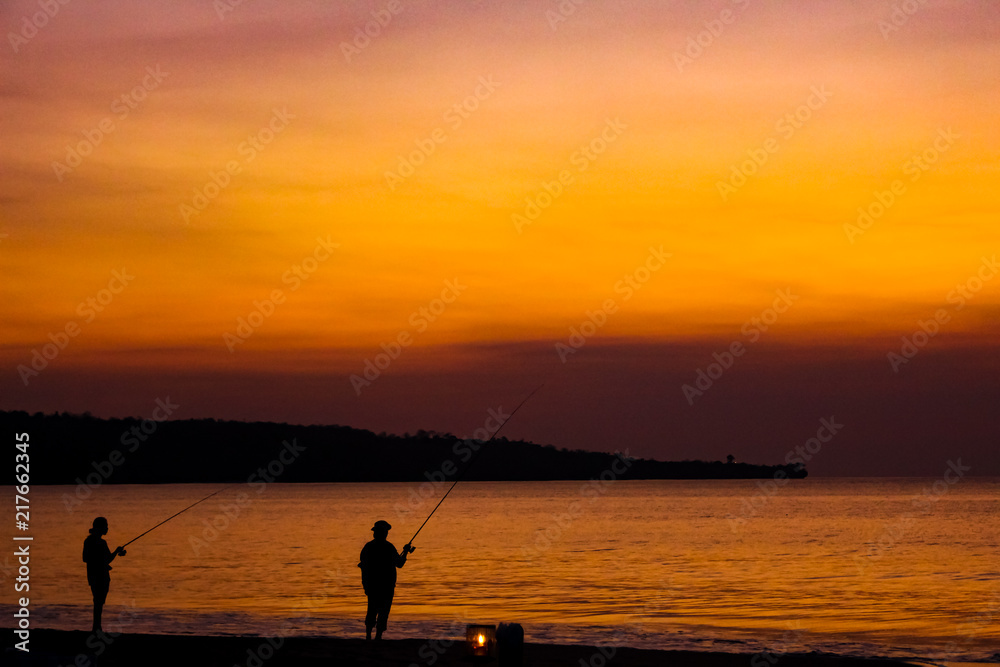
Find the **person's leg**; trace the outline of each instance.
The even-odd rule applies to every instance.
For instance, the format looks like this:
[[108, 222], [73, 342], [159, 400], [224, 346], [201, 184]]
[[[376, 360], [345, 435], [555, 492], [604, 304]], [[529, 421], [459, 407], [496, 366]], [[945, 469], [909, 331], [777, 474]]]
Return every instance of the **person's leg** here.
[[393, 591], [391, 591], [381, 598], [378, 610], [376, 629], [377, 629], [376, 639], [380, 639], [387, 626], [387, 621], [393, 598]]
[[98, 584], [97, 586], [91, 586], [94, 600], [92, 632], [98, 632], [102, 630], [101, 624], [103, 607], [106, 601], [109, 588], [107, 585], [103, 585]]
[[375, 627], [378, 608], [378, 597], [374, 595], [368, 595], [368, 603], [365, 621], [366, 631], [366, 639], [370, 640], [372, 629]]

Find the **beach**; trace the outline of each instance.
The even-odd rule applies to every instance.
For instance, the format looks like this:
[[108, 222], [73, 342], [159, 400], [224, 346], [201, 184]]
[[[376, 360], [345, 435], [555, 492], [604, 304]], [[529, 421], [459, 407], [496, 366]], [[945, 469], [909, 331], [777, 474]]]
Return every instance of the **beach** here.
[[[415, 639], [385, 640], [378, 643], [332, 637], [233, 637], [112, 633], [102, 636], [80, 631], [39, 630], [32, 630], [29, 654], [7, 648], [4, 664], [88, 667], [124, 667], [170, 665], [202, 667], [356, 666], [427, 666], [444, 667], [473, 664], [498, 665], [496, 658], [471, 658], [460, 641]], [[823, 654], [732, 653], [648, 650], [644, 649], [526, 643], [522, 665], [533, 667], [581, 666], [648, 667], [667, 665], [674, 667], [769, 667], [773, 665], [793, 667], [887, 667], [908, 664], [895, 660], [854, 658]]]

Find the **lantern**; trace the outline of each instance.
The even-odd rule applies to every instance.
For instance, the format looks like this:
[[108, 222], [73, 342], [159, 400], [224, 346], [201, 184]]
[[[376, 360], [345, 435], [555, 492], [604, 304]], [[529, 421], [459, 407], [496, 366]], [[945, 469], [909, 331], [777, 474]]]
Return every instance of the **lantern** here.
[[468, 649], [470, 655], [476, 657], [496, 657], [496, 627], [493, 625], [467, 625], [466, 632], [466, 642]]

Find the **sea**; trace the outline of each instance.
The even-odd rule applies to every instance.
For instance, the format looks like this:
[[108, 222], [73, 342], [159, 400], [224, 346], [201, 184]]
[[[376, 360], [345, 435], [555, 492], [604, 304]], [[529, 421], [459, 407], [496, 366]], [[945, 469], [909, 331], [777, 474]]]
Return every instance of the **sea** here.
[[[469, 623], [520, 623], [529, 642], [754, 653], [817, 652], [952, 662], [1000, 662], [1000, 478], [970, 477], [962, 470], [936, 478], [810, 478], [798, 480], [621, 481], [613, 473], [588, 481], [486, 483], [460, 482], [412, 542], [416, 549], [400, 572], [386, 638], [460, 638]], [[18, 567], [12, 547], [2, 556], [4, 627], [12, 627], [16, 597], [28, 596], [32, 627], [89, 630], [91, 598], [80, 553], [94, 517], [107, 517], [112, 550], [207, 495], [220, 492], [143, 536], [115, 561], [103, 628], [113, 633], [363, 637], [366, 606], [357, 559], [377, 519], [393, 524], [388, 538], [401, 550], [448, 489], [449, 483], [287, 484], [257, 480], [229, 487], [196, 484], [32, 486], [29, 529], [6, 528], [8, 545], [30, 544], [30, 591], [13, 594]]]

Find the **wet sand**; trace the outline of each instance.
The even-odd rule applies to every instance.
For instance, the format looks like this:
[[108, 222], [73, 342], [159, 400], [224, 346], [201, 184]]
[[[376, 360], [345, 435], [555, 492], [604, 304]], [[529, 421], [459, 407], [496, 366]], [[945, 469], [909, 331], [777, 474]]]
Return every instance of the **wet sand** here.
[[[176, 665], [184, 667], [210, 667], [359, 666], [446, 667], [462, 665], [497, 665], [497, 659], [469, 658], [463, 644], [456, 642], [449, 646], [440, 640], [401, 639], [370, 643], [360, 639], [287, 637], [281, 638], [124, 634], [106, 637], [104, 641], [88, 633], [38, 629], [31, 632], [30, 655], [14, 650], [7, 644], [2, 662], [9, 665], [43, 665], [54, 667], [135, 667]], [[677, 651], [662, 651], [622, 648], [529, 644], [524, 647], [523, 666], [528, 667], [648, 667], [666, 665], [674, 667], [770, 667], [774, 665], [789, 667], [892, 667], [907, 664], [891, 660], [850, 658], [821, 654], [741, 654]]]

